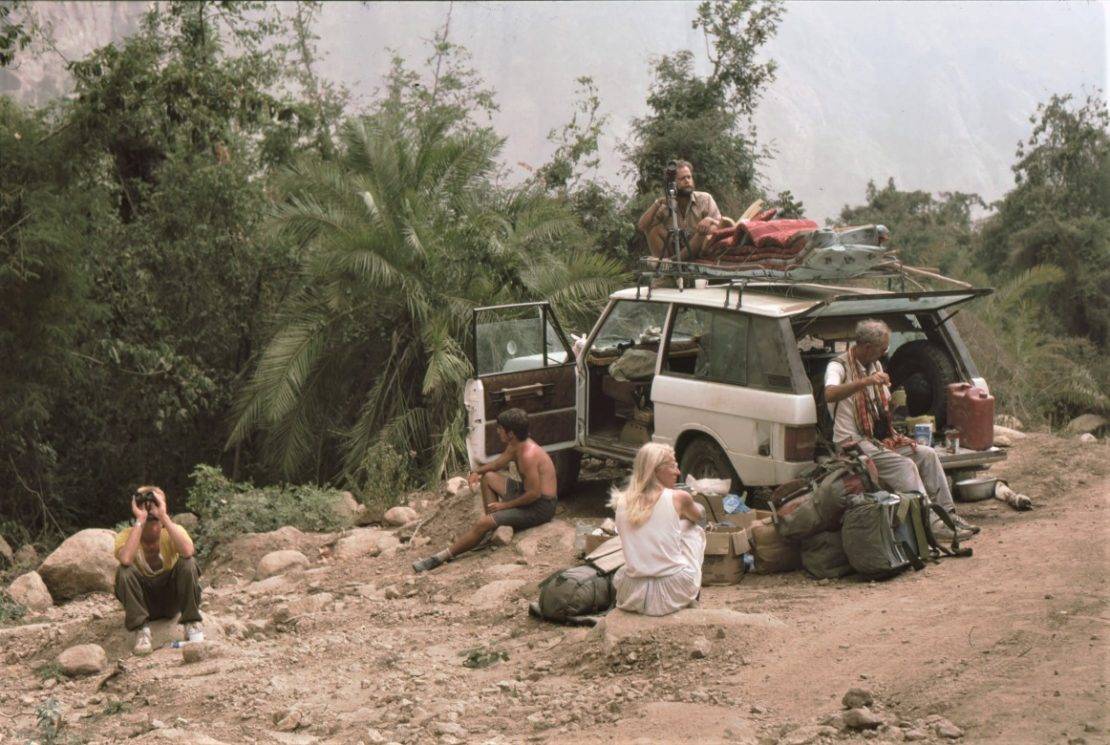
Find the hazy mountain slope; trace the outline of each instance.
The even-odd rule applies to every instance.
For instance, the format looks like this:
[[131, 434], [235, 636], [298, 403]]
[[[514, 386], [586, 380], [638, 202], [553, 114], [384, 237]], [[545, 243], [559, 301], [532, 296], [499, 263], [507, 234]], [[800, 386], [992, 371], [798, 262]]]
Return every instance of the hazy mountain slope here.
[[[1017, 141], [1029, 135], [1028, 115], [1051, 94], [1106, 87], [1106, 5], [1097, 3], [872, 3], [792, 2], [768, 54], [779, 62], [779, 74], [756, 118], [761, 138], [778, 152], [763, 168], [769, 188], [791, 188], [818, 219], [836, 214], [845, 202], [860, 202], [867, 180], [892, 177], [904, 188], [975, 191], [990, 199], [999, 196], [1013, 183], [1009, 169]], [[704, 53], [704, 40], [689, 27], [695, 6], [692, 2], [454, 3], [450, 39], [471, 49], [475, 66], [497, 92], [501, 109], [494, 122], [506, 139], [505, 159], [521, 177], [526, 171], [515, 163], [542, 164], [551, 151], [546, 133], [569, 118], [577, 76], [592, 75], [598, 84], [604, 108], [612, 116], [600, 173], [618, 180], [622, 162], [616, 147], [627, 139], [630, 120], [643, 112], [652, 56], [686, 47]], [[329, 3], [318, 27], [326, 57], [321, 69], [365, 100], [380, 83], [394, 49], [417, 67], [427, 55], [426, 42], [443, 23], [449, 7], [446, 3]], [[72, 58], [131, 29], [141, 4], [71, 2], [38, 6], [55, 20], [59, 48]], [[49, 53], [0, 78], [0, 89], [14, 89], [22, 100], [41, 102], [64, 88], [60, 57]]]

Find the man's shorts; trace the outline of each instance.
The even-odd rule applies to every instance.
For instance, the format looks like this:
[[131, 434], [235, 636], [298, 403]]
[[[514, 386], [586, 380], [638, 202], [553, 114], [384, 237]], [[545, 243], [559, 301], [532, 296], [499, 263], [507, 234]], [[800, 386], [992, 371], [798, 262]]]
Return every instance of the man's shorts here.
[[[556, 499], [541, 496], [536, 501], [522, 507], [517, 507], [496, 511], [491, 514], [496, 524], [502, 526], [508, 525], [516, 530], [521, 530], [540, 525], [549, 521], [553, 518], [555, 513]], [[512, 479], [507, 479], [506, 495], [502, 498], [507, 501], [514, 499], [525, 492], [522, 482]]]

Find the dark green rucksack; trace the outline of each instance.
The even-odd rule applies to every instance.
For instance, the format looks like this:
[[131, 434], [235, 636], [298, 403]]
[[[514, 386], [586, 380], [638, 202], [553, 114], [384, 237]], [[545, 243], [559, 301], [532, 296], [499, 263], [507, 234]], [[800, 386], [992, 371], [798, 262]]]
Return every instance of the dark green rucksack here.
[[844, 517], [841, 535], [844, 551], [851, 566], [866, 579], [881, 579], [891, 577], [912, 566], [916, 570], [923, 568], [927, 560], [935, 560], [942, 555], [966, 557], [973, 555], [970, 548], [961, 548], [955, 538], [949, 548], [939, 545], [930, 527], [931, 514], [935, 514], [952, 529], [952, 518], [945, 510], [931, 503], [927, 496], [915, 493], [899, 495], [881, 491], [854, 497]]
[[885, 492], [874, 492], [854, 498], [844, 515], [841, 533], [844, 552], [852, 568], [866, 579], [883, 579], [892, 577], [913, 565], [920, 569], [924, 565], [915, 554], [911, 557], [894, 534], [895, 514], [900, 502], [898, 496]]
[[530, 604], [530, 613], [538, 617], [559, 623], [580, 624], [592, 623], [588, 617], [607, 612], [615, 603], [615, 593], [610, 575], [588, 564], [561, 569], [547, 577], [539, 584], [539, 601]]
[[810, 574], [819, 579], [830, 579], [842, 577], [854, 571], [848, 560], [843, 548], [842, 536], [839, 530], [821, 532], [803, 539], [801, 543], [801, 558], [804, 569]]

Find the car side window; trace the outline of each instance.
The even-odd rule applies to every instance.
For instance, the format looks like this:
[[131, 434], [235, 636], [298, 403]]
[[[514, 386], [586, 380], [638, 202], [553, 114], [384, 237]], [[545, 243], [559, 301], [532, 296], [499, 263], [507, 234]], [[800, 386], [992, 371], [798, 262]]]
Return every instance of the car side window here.
[[793, 387], [789, 359], [781, 325], [776, 319], [753, 316], [749, 327], [748, 348], [748, 385], [755, 387], [778, 391], [793, 392]]
[[[735, 385], [747, 385], [748, 373], [746, 360], [747, 356], [749, 316], [739, 313], [700, 307], [682, 306], [677, 309], [668, 346], [668, 356], [664, 371], [669, 374], [689, 376], [704, 380]], [[676, 350], [690, 347], [691, 342], [696, 353], [691, 370], [688, 364], [684, 364], [685, 356], [676, 356]]]

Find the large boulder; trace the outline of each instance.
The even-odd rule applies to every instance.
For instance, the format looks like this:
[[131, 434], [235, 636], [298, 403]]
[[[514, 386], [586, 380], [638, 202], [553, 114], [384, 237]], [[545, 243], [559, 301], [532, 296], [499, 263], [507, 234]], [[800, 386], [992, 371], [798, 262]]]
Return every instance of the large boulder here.
[[114, 577], [118, 563], [114, 556], [115, 534], [108, 529], [85, 529], [69, 537], [44, 560], [38, 571], [55, 600], [64, 601], [91, 592], [113, 592]]
[[556, 565], [567, 565], [573, 560], [574, 552], [575, 529], [572, 525], [561, 519], [556, 519], [547, 523], [521, 532], [516, 539], [517, 548], [524, 557]]
[[364, 509], [362, 505], [356, 500], [352, 492], [348, 491], [341, 491], [338, 496], [332, 507], [336, 515], [347, 524], [354, 524]]
[[53, 598], [38, 572], [32, 571], [19, 576], [9, 585], [8, 593], [13, 600], [32, 611], [43, 611], [53, 606]]
[[234, 573], [249, 574], [255, 571], [260, 561], [266, 554], [280, 550], [296, 550], [307, 556], [316, 556], [320, 548], [334, 540], [336, 534], [328, 533], [306, 533], [292, 526], [284, 526], [276, 530], [263, 533], [250, 533], [241, 535], [216, 547], [204, 568], [206, 572], [217, 569]]
[[393, 534], [374, 528], [360, 528], [351, 531], [336, 543], [334, 554], [339, 559], [351, 559], [370, 556], [376, 556], [400, 545], [399, 540]]
[[97, 674], [102, 672], [108, 667], [108, 662], [105, 650], [97, 644], [84, 644], [66, 648], [55, 660], [65, 675], [72, 677]]
[[1078, 435], [1088, 433], [1096, 434], [1110, 423], [1105, 417], [1097, 414], [1088, 413], [1079, 416], [1071, 420], [1065, 428], [1067, 433], [1073, 435]]
[[372, 528], [359, 528], [352, 531], [337, 541], [334, 551], [334, 556], [341, 559], [351, 559], [369, 556], [376, 556], [380, 553], [379, 540], [384, 533], [380, 530]]
[[284, 549], [266, 554], [259, 562], [256, 573], [257, 579], [262, 579], [287, 572], [293, 569], [308, 567], [309, 559], [299, 551], [291, 549]]
[[399, 505], [391, 508], [385, 512], [383, 518], [385, 523], [392, 526], [402, 526], [419, 519], [419, 514], [412, 508], [407, 506]]

